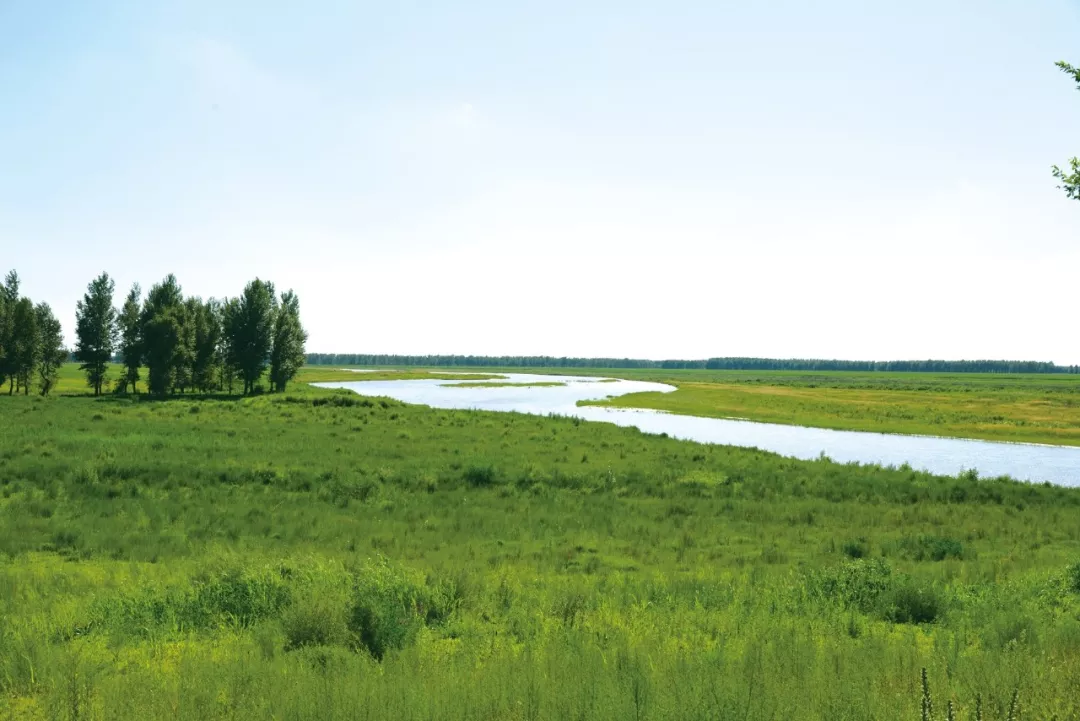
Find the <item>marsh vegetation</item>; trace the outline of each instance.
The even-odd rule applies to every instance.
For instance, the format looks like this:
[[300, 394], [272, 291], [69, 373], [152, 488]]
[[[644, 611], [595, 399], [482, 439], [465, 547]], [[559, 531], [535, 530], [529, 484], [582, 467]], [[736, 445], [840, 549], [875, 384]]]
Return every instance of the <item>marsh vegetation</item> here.
[[950, 698], [966, 719], [978, 697], [988, 718], [1005, 711], [1017, 689], [1025, 718], [1077, 719], [1080, 672], [1080, 491], [980, 478], [974, 473], [948, 479], [914, 471], [788, 459], [755, 450], [696, 444], [568, 418], [437, 410], [294, 384], [289, 392], [244, 398], [148, 400], [119, 396], [4, 397], [0, 423], [0, 714], [20, 718], [440, 718], [455, 719], [918, 718], [921, 668], [926, 667], [939, 711]]

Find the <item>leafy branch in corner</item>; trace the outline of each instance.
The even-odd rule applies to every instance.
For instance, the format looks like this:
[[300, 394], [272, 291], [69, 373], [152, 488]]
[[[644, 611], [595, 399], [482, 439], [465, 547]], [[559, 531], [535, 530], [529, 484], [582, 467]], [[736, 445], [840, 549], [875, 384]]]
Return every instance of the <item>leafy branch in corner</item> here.
[[[1056, 165], [1052, 167], [1053, 176], [1062, 182], [1059, 188], [1063, 190], [1070, 199], [1080, 200], [1080, 158], [1075, 157], [1069, 160], [1070, 168], [1063, 169]], [[1061, 60], [1057, 65], [1062, 71], [1073, 77], [1077, 84], [1078, 89], [1080, 89], [1080, 69], [1073, 66]]]

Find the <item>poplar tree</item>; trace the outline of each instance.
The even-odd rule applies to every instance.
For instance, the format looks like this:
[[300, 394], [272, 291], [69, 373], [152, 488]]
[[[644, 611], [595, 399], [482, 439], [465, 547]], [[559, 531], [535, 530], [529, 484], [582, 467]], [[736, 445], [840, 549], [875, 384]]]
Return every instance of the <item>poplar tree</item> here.
[[82, 300], [78, 302], [76, 312], [76, 340], [75, 359], [81, 363], [80, 368], [86, 375], [88, 385], [94, 389], [95, 396], [100, 395], [103, 387], [107, 383], [108, 365], [113, 355], [117, 336], [116, 320], [117, 314], [113, 304], [114, 282], [107, 273], [103, 273], [89, 284], [87, 292]]
[[176, 315], [178, 323], [178, 342], [174, 352], [174, 390], [179, 390], [182, 394], [194, 386], [193, 380], [195, 357], [195, 323], [201, 302], [199, 298], [193, 297], [185, 300], [180, 306]]
[[221, 304], [212, 298], [207, 301], [197, 303], [194, 320], [194, 354], [193, 387], [202, 392], [206, 392], [217, 387], [221, 364], [220, 349], [222, 331], [221, 322]]
[[137, 385], [140, 379], [140, 370], [143, 352], [142, 345], [142, 325], [140, 320], [141, 310], [140, 304], [141, 290], [139, 284], [135, 283], [126, 297], [125, 302], [119, 314], [118, 321], [120, 344], [119, 350], [125, 367], [124, 374], [120, 382], [123, 391], [139, 392]]
[[238, 374], [243, 379], [245, 395], [253, 392], [257, 382], [266, 369], [272, 345], [276, 301], [273, 284], [257, 278], [246, 285], [243, 293], [237, 301], [235, 309], [231, 316], [229, 329], [231, 350]]
[[15, 307], [19, 299], [20, 280], [16, 271], [12, 270], [6, 275], [4, 282], [0, 284], [0, 388], [4, 382], [9, 382], [9, 395], [13, 392], [14, 385], [17, 369], [14, 330], [14, 315]]
[[278, 391], [284, 391], [288, 382], [293, 379], [305, 360], [305, 346], [307, 335], [301, 324], [299, 314], [299, 304], [297, 296], [291, 290], [281, 295], [281, 303], [276, 313], [270, 365], [270, 377], [272, 389]]
[[[1062, 169], [1057, 166], [1053, 166], [1053, 176], [1063, 183], [1058, 187], [1063, 190], [1070, 199], [1080, 200], [1080, 158], [1075, 157], [1069, 160], [1070, 169]], [[1069, 75], [1076, 81], [1078, 89], [1080, 89], [1080, 68], [1076, 68], [1061, 60], [1057, 65], [1062, 71]]]
[[13, 380], [16, 386], [16, 390], [21, 389], [25, 395], [29, 395], [29, 390], [38, 358], [39, 346], [37, 319], [32, 302], [29, 298], [23, 297], [15, 305], [13, 314], [13, 346], [14, 368]]
[[183, 302], [182, 291], [174, 275], [170, 273], [162, 282], [151, 287], [140, 316], [141, 340], [143, 354], [148, 370], [148, 387], [151, 394], [165, 396], [173, 389], [177, 370], [178, 350], [182, 341]]
[[220, 377], [220, 385], [232, 395], [239, 365], [238, 353], [234, 341], [234, 330], [236, 326], [239, 302], [238, 298], [227, 298], [221, 303], [220, 314], [220, 320], [222, 331], [219, 343], [218, 353], [221, 360]]
[[64, 349], [61, 324], [54, 315], [48, 303], [40, 303], [35, 308], [39, 347], [37, 365], [39, 388], [41, 395], [47, 396], [56, 384], [60, 368], [67, 359], [69, 353]]

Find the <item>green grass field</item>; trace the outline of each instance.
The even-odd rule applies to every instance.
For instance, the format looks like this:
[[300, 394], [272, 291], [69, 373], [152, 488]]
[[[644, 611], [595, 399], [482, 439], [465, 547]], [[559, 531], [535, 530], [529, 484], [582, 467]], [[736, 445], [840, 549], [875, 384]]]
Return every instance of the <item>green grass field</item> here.
[[940, 718], [949, 699], [966, 720], [980, 698], [985, 719], [1004, 718], [1015, 689], [1023, 719], [1080, 719], [1080, 491], [973, 477], [937, 478], [916, 471], [790, 460], [756, 450], [700, 445], [572, 419], [429, 409], [296, 384], [288, 393], [247, 398], [149, 400], [79, 395], [78, 379], [66, 368], [61, 398], [0, 397], [0, 719], [919, 719], [919, 670], [926, 667]]

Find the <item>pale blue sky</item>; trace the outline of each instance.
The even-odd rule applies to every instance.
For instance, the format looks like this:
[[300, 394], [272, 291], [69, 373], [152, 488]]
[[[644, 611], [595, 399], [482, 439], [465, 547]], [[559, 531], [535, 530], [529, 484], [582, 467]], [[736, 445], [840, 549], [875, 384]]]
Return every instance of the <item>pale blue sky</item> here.
[[70, 338], [75, 302], [92, 276], [107, 269], [122, 290], [175, 272], [189, 294], [234, 296], [255, 274], [298, 291], [313, 351], [504, 353], [685, 357], [741, 355], [865, 358], [1026, 358], [1080, 363], [1076, 284], [1080, 262], [1080, 205], [1057, 191], [1048, 167], [1080, 152], [1080, 94], [1052, 62], [1080, 59], [1080, 0], [730, 2], [337, 2], [0, 0], [0, 270], [17, 267], [28, 295], [54, 304]]

